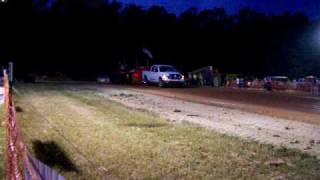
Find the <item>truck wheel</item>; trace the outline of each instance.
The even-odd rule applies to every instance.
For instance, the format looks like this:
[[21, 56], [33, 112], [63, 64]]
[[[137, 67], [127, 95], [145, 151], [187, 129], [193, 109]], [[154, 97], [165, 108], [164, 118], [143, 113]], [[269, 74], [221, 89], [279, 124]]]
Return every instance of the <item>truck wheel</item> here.
[[149, 82], [146, 76], [144, 76], [142, 82], [143, 85], [148, 85], [149, 83]]
[[181, 88], [185, 88], [189, 87], [188, 83], [187, 82], [183, 82], [185, 83], [182, 83]]
[[160, 77], [158, 85], [160, 88], [163, 88], [165, 84], [164, 83], [162, 79]]

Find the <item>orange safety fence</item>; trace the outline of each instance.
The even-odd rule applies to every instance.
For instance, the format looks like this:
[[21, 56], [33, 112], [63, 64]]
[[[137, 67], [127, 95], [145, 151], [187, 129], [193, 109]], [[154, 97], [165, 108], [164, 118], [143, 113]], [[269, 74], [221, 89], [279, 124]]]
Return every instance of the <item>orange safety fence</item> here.
[[26, 146], [23, 141], [22, 129], [17, 121], [16, 111], [12, 97], [12, 93], [9, 81], [8, 75], [4, 72], [3, 84], [4, 82], [4, 88], [5, 110], [5, 117], [6, 139], [6, 149], [5, 153], [6, 161], [5, 159], [6, 179], [9, 180], [64, 180], [64, 178], [58, 173], [35, 158], [29, 153]]
[[20, 180], [25, 179], [25, 173], [33, 180], [38, 179], [34, 170], [29, 160], [27, 150], [22, 138], [22, 132], [20, 127], [16, 119], [16, 112], [13, 100], [12, 99], [12, 95], [8, 75], [4, 72], [3, 84], [4, 82], [4, 88], [5, 110], [5, 117], [6, 139], [6, 159], [5, 163], [6, 171], [6, 180]]

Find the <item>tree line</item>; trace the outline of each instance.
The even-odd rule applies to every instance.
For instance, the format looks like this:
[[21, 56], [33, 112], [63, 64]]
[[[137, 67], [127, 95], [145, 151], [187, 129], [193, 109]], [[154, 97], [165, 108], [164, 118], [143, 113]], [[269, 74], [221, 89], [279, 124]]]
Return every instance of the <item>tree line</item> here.
[[0, 5], [0, 19], [7, 28], [1, 30], [2, 34], [7, 34], [0, 44], [0, 59], [12, 58], [16, 61], [17, 67], [21, 73], [30, 73], [61, 72], [75, 77], [88, 76], [95, 76], [100, 73], [111, 73], [116, 70], [117, 62], [127, 62], [132, 68], [136, 64], [145, 65], [148, 57], [142, 52], [142, 48], [148, 48], [155, 58], [149, 61], [153, 63], [166, 63], [174, 65], [186, 72], [203, 66], [212, 65], [223, 73], [238, 73], [250, 76], [262, 77], [268, 75], [286, 75], [292, 77], [297, 77], [311, 74], [319, 75], [320, 63], [320, 56], [319, 49], [310, 40], [316, 28], [315, 22], [310, 22], [307, 16], [302, 13], [295, 13], [285, 12], [279, 15], [271, 15], [259, 12], [253, 9], [243, 8], [237, 13], [232, 15], [228, 14], [224, 8], [213, 7], [200, 11], [195, 8], [191, 8], [178, 15], [167, 11], [164, 7], [156, 6], [145, 8], [133, 4], [125, 5], [117, 1], [95, 0], [32, 0], [32, 8], [31, 13], [13, 1]]

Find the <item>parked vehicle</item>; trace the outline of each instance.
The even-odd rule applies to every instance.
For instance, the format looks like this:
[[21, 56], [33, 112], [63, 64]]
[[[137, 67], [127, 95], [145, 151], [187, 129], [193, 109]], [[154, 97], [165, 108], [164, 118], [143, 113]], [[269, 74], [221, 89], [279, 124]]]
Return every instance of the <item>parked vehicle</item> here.
[[107, 75], [101, 75], [97, 77], [97, 82], [103, 84], [107, 84], [111, 83], [110, 77]]
[[265, 89], [270, 90], [268, 91], [275, 90], [286, 90], [288, 87], [287, 83], [288, 81], [288, 77], [284, 76], [270, 76], [265, 78], [265, 86], [264, 84]]
[[206, 66], [192, 71], [188, 73], [188, 79], [184, 80], [189, 84], [192, 86], [205, 86], [220, 87], [222, 84], [222, 76], [219, 71], [218, 69], [214, 69], [213, 66]]
[[143, 83], [146, 84], [151, 83], [158, 84], [159, 87], [163, 87], [167, 85], [184, 85], [185, 83], [185, 79], [184, 75], [183, 75], [172, 66], [170, 65], [153, 65], [150, 69], [150, 71], [143, 71], [142, 73], [143, 79]]
[[142, 75], [143, 71], [145, 71], [149, 70], [149, 68], [142, 66], [138, 67], [138, 68], [133, 70], [132, 73], [131, 77], [132, 77], [131, 83], [134, 84], [141, 84], [142, 80]]

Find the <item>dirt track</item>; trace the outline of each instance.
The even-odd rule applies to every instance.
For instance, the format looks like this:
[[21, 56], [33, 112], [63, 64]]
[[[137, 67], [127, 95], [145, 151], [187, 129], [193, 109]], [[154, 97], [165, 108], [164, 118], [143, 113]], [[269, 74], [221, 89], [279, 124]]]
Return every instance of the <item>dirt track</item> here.
[[[139, 92], [146, 93], [168, 97], [172, 97], [188, 101], [223, 107], [242, 110], [248, 112], [250, 112], [291, 120], [301, 121], [316, 124], [320, 124], [320, 97], [312, 97], [305, 94], [274, 92], [270, 92], [251, 90], [228, 89], [206, 88], [162, 88], [162, 89], [155, 87], [141, 87], [137, 86], [133, 87], [125, 87]], [[125, 88], [120, 86], [116, 88]]]
[[[320, 124], [317, 118], [317, 112], [305, 112], [292, 109], [281, 109], [268, 106], [249, 104], [255, 99], [249, 99], [247, 104], [242, 102], [213, 98], [210, 96], [197, 96], [192, 94], [200, 91], [209, 92], [217, 91], [217, 95], [225, 94], [229, 98], [233, 97], [228, 93], [234, 93], [227, 90], [199, 89], [176, 89], [138, 88], [118, 86], [101, 86], [96, 89], [93, 86], [90, 93], [95, 93], [108, 99], [115, 101], [131, 108], [143, 110], [154, 113], [165, 119], [174, 122], [189, 122], [203, 126], [221, 133], [241, 137], [245, 139], [253, 139], [262, 143], [271, 144], [281, 147], [295, 148], [307, 153], [315, 155], [320, 159]], [[287, 98], [297, 99], [302, 98], [317, 100], [317, 99], [310, 98], [294, 95], [281, 94]], [[296, 117], [292, 114], [288, 114], [286, 118], [295, 118], [295, 120], [278, 117], [280, 113], [287, 113], [289, 112], [296, 113]], [[310, 115], [307, 116], [312, 123], [298, 122], [304, 117], [303, 114]], [[277, 109], [281, 110], [271, 116], [266, 114], [271, 113], [271, 109]], [[251, 112], [257, 110], [261, 110], [261, 113]], [[261, 94], [265, 99], [269, 96]], [[278, 94], [271, 95], [274, 99]], [[256, 92], [255, 96], [261, 96]], [[268, 108], [270, 111], [262, 111]], [[244, 93], [250, 92], [239, 92], [239, 94]], [[247, 93], [242, 96], [249, 96]], [[254, 106], [259, 106], [255, 110]], [[242, 110], [246, 108], [247, 112]], [[74, 88], [79, 90], [79, 87]], [[192, 101], [199, 101], [200, 103]]]

